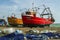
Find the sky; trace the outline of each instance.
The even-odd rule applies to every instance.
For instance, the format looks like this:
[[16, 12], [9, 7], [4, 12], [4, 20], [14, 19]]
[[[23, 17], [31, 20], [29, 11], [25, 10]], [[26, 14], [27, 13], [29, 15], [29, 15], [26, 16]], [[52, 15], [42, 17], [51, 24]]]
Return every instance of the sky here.
[[53, 16], [55, 19], [55, 23], [60, 23], [60, 0], [0, 0], [0, 18], [3, 18], [3, 15], [6, 21], [7, 19], [7, 17], [12, 15], [13, 12], [16, 16], [17, 17], [21, 18], [21, 13], [27, 9], [32, 8], [33, 5], [32, 4], [34, 1], [34, 8], [35, 6], [41, 8], [39, 11], [41, 13], [43, 9], [43, 3], [46, 7], [50, 7], [51, 13], [52, 11]]

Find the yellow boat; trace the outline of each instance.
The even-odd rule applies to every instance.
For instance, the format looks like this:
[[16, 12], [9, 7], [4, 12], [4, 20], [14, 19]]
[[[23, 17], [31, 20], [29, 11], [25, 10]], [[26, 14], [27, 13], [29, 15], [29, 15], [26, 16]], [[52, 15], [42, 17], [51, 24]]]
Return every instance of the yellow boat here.
[[8, 20], [8, 24], [14, 26], [22, 25], [23, 23], [22, 19], [14, 17], [8, 17], [7, 20]]

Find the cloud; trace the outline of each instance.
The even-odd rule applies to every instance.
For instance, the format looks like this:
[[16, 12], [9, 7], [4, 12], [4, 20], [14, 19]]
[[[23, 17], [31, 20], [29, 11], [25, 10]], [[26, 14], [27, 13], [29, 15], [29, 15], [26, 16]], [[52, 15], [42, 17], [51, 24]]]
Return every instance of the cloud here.
[[[40, 5], [45, 4], [46, 6], [49, 6], [51, 9], [53, 13], [53, 15], [56, 17], [55, 19], [57, 20], [56, 22], [59, 22], [60, 20], [59, 18], [60, 16], [59, 16], [59, 13], [60, 13], [59, 9], [60, 10], [60, 5], [59, 5], [60, 4], [60, 1], [57, 1], [57, 0], [0, 0], [0, 16], [6, 15], [5, 16], [10, 15], [11, 13], [16, 13], [17, 15], [18, 13], [20, 14], [19, 12], [20, 12], [20, 9], [23, 9], [22, 11], [24, 11], [24, 8], [27, 8], [28, 9], [28, 8], [32, 8], [32, 4], [34, 2], [34, 6], [37, 6], [37, 7], [40, 6]], [[40, 11], [41, 12], [42, 10]], [[57, 14], [58, 13], [58, 14]], [[58, 15], [58, 16], [57, 16]], [[58, 17], [59, 16], [59, 17]]]
[[11, 0], [0, 0], [0, 5], [4, 5], [8, 6], [17, 5], [17, 3]]

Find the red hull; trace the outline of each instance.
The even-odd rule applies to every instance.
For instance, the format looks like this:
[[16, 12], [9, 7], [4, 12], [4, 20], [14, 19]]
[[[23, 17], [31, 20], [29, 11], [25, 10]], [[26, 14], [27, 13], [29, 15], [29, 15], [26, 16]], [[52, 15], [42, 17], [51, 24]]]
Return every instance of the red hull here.
[[48, 19], [45, 18], [33, 17], [22, 16], [23, 22], [25, 24], [31, 24], [42, 25], [46, 25], [54, 23]]

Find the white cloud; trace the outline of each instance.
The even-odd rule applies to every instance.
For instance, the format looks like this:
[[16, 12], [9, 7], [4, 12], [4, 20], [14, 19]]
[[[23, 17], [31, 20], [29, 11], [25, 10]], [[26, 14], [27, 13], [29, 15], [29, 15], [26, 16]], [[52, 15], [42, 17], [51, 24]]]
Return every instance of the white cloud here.
[[[24, 8], [27, 8], [28, 9], [28, 8], [32, 8], [32, 2], [34, 2], [35, 6], [37, 6], [37, 7], [45, 3], [47, 6], [49, 6], [51, 9], [53, 14], [56, 18], [55, 18], [57, 21], [56, 22], [59, 22], [60, 21], [60, 19], [59, 19], [60, 16], [59, 16], [59, 13], [60, 13], [60, 6], [58, 5], [60, 3], [60, 1], [57, 1], [57, 0], [9, 0], [8, 2], [7, 0], [4, 0], [4, 2], [2, 2], [2, 0], [0, 0], [0, 17], [4, 15], [7, 16], [7, 15], [10, 15], [11, 13], [15, 13], [18, 14], [20, 12], [20, 9], [24, 9]], [[5, 3], [4, 3], [5, 2]], [[23, 10], [22, 10], [23, 11]], [[41, 10], [40, 11], [41, 11]], [[58, 15], [58, 16], [57, 15]], [[59, 16], [59, 17], [58, 17]]]

